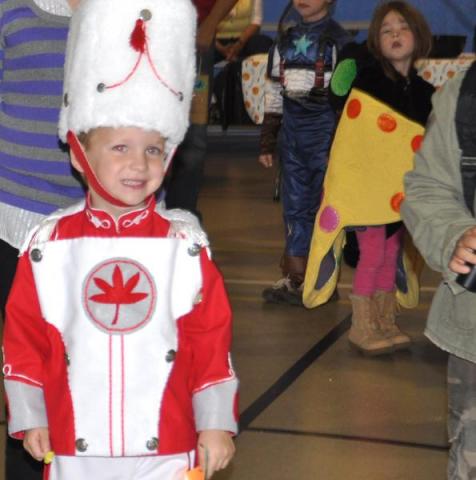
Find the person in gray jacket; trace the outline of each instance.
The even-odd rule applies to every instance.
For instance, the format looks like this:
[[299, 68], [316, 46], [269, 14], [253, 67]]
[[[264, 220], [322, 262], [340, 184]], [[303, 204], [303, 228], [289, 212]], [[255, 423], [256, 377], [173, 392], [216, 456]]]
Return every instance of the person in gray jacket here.
[[448, 480], [463, 480], [476, 479], [476, 295], [456, 283], [456, 276], [470, 272], [469, 264], [476, 264], [476, 221], [465, 203], [460, 166], [461, 151], [456, 128], [455, 117], [459, 94], [464, 77], [462, 73], [450, 81], [433, 96], [433, 110], [428, 122], [425, 138], [421, 150], [416, 154], [414, 170], [408, 173], [405, 178], [406, 197], [401, 209], [403, 219], [414, 240], [415, 244], [431, 268], [442, 273], [442, 281], [433, 299], [425, 331], [426, 336], [439, 347], [449, 353], [448, 370], [448, 399], [449, 405], [448, 432], [451, 445], [448, 467]]

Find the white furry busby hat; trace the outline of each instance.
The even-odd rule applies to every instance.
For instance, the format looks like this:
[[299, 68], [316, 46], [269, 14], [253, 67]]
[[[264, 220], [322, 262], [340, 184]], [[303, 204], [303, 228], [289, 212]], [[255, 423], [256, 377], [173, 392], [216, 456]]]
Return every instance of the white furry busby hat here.
[[158, 131], [167, 139], [166, 146], [169, 151], [182, 141], [189, 123], [189, 113], [195, 76], [195, 46], [196, 12], [190, 0], [82, 0], [72, 19], [68, 41], [66, 58], [63, 102], [59, 125], [59, 133], [62, 140], [66, 139], [68, 130], [77, 134], [98, 127], [135, 127]]

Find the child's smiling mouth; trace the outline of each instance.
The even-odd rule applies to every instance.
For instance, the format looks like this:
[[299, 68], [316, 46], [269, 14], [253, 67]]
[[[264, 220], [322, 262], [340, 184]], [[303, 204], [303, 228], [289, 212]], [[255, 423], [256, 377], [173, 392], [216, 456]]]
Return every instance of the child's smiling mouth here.
[[127, 187], [134, 188], [142, 188], [146, 183], [146, 181], [144, 180], [130, 179], [123, 179], [125, 180], [121, 180], [121, 184], [122, 184]]

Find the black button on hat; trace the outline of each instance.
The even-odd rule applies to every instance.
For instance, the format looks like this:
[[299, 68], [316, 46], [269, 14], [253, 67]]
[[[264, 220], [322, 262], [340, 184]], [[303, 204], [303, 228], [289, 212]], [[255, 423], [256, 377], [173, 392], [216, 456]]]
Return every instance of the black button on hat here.
[[145, 21], [149, 21], [152, 17], [152, 15], [151, 11], [147, 9], [143, 9], [140, 13], [140, 17]]

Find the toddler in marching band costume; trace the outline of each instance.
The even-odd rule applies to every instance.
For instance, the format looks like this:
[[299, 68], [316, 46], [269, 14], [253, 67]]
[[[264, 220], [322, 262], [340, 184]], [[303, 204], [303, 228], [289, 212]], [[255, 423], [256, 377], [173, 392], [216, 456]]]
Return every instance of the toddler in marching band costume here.
[[187, 130], [194, 75], [195, 10], [189, 0], [83, 0], [72, 21], [68, 42], [60, 136], [70, 144], [72, 164], [89, 186], [86, 200], [49, 216], [32, 232], [24, 246], [8, 304], [4, 338], [4, 373], [9, 412], [9, 434], [24, 439], [25, 448], [39, 461], [52, 449], [56, 456], [45, 472], [46, 479], [182, 479], [198, 460], [207, 478], [227, 465], [235, 452], [231, 436], [237, 431], [236, 408], [237, 379], [230, 362], [231, 314], [221, 275], [210, 257], [206, 235], [192, 215], [178, 210], [167, 211], [154, 200], [174, 151]]

